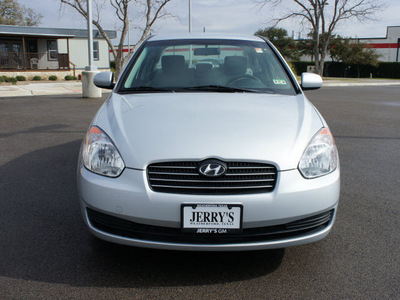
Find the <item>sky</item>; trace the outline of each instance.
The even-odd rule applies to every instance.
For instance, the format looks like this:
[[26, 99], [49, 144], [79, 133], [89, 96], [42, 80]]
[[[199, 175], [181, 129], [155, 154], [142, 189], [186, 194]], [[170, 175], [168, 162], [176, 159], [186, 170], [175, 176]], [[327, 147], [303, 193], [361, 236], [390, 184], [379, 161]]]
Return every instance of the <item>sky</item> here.
[[[270, 6], [262, 8], [256, 6], [253, 0], [192, 0], [192, 32], [202, 32], [205, 27], [205, 32], [251, 34], [259, 29], [271, 26], [274, 18], [279, 16], [294, 1], [288, 0], [282, 0], [282, 5], [274, 9]], [[357, 21], [348, 21], [337, 26], [335, 33], [345, 37], [386, 37], [387, 26], [400, 26], [400, 0], [383, 0], [386, 4], [386, 8], [377, 15], [378, 20], [361, 23]], [[17, 0], [22, 4], [43, 15], [40, 27], [47, 27], [66, 28], [87, 29], [87, 23], [76, 11], [64, 5], [60, 5], [61, 0]], [[158, 21], [153, 28], [155, 34], [183, 33], [188, 31], [188, 6], [189, 0], [172, 0], [166, 7], [167, 11], [174, 16]], [[297, 38], [300, 33], [303, 37], [310, 31], [297, 20], [287, 20], [277, 26], [287, 29], [289, 36], [293, 34]], [[110, 9], [102, 9], [101, 14], [101, 23], [105, 29], [118, 30], [118, 24], [114, 12]], [[138, 31], [133, 28], [137, 25], [133, 20], [131, 27], [130, 42], [133, 45], [138, 38]], [[129, 17], [135, 20], [141, 20], [135, 17], [134, 6]], [[106, 2], [108, 0], [97, 0]]]

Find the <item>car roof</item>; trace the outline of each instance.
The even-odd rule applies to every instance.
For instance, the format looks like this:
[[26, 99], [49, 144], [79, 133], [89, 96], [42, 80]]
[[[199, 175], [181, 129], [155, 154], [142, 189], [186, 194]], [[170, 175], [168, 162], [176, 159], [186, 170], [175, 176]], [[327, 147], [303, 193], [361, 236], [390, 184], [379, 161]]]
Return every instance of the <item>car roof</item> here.
[[180, 34], [158, 35], [150, 36], [149, 41], [175, 40], [180, 40], [180, 39], [184, 40], [189, 39], [212, 39], [233, 40], [257, 41], [263, 41], [260, 37], [249, 35], [230, 34], [222, 33], [212, 33], [214, 34], [206, 33], [180, 33]]

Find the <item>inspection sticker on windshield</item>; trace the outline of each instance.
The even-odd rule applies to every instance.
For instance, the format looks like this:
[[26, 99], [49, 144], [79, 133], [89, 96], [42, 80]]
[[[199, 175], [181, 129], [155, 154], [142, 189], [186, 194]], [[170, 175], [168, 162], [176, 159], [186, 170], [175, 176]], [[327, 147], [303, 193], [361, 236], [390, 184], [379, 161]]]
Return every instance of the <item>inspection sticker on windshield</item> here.
[[279, 85], [286, 85], [286, 81], [281, 79], [273, 79], [274, 84]]
[[258, 53], [263, 53], [263, 52], [262, 48], [255, 48], [255, 51]]
[[224, 234], [236, 232], [240, 232], [242, 227], [242, 205], [238, 204], [182, 204], [182, 230], [186, 232], [190, 232], [202, 234]]

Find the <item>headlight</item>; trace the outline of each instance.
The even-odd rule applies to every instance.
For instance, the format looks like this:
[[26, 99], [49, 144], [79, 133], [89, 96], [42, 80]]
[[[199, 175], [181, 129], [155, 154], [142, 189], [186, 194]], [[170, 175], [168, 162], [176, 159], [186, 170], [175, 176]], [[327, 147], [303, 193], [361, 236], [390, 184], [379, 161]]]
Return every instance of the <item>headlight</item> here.
[[299, 170], [304, 177], [309, 179], [321, 176], [328, 174], [332, 172], [337, 168], [338, 162], [338, 154], [337, 150], [332, 134], [328, 128], [322, 128], [311, 140], [306, 148], [300, 161], [298, 166]]
[[86, 136], [82, 151], [82, 155], [84, 166], [89, 170], [95, 173], [106, 176], [113, 177], [117, 177], [121, 174], [125, 167], [125, 165], [117, 149], [109, 137], [97, 127], [93, 126], [88, 132]]

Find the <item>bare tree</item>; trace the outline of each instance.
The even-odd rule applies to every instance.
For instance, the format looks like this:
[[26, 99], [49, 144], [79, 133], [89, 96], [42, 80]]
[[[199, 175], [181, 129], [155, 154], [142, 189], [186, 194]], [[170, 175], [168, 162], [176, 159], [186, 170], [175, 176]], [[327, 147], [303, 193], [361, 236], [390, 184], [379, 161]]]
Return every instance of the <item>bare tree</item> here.
[[[287, 9], [283, 16], [274, 20], [275, 25], [285, 20], [295, 18], [299, 19], [304, 23], [311, 27], [314, 43], [315, 68], [317, 73], [322, 75], [324, 66], [325, 59], [331, 38], [335, 34], [335, 30], [338, 24], [350, 19], [356, 19], [360, 21], [371, 20], [375, 18], [377, 12], [381, 11], [385, 5], [378, 0], [328, 0], [313, 0], [292, 0], [291, 2], [294, 9]], [[282, 4], [283, 0], [253, 0], [262, 7], [269, 5], [276, 7]]]
[[[164, 9], [170, 0], [108, 0], [111, 8], [115, 10], [115, 14], [118, 21], [122, 23], [121, 36], [117, 47], [116, 49], [100, 22], [100, 10], [105, 7], [105, 1], [96, 3], [97, 5], [97, 12], [96, 16], [93, 16], [93, 23], [107, 42], [112, 52], [115, 62], [115, 74], [117, 79], [125, 63], [130, 57], [137, 46], [151, 34], [152, 27], [158, 19], [162, 18], [168, 15]], [[128, 32], [131, 20], [128, 15], [128, 11], [134, 2], [139, 5], [135, 7], [142, 9], [140, 13], [143, 17], [143, 26], [139, 27], [141, 33], [139, 39], [133, 47], [133, 51], [128, 53], [124, 58], [123, 53], [123, 45]], [[87, 0], [60, 0], [62, 4], [65, 4], [73, 8], [87, 19]]]

